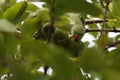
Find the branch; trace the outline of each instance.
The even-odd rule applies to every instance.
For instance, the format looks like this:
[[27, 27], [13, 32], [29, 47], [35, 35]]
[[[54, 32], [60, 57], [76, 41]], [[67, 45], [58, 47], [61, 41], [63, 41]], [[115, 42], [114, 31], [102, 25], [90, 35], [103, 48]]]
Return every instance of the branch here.
[[106, 20], [102, 19], [98, 19], [100, 20], [85, 20], [85, 24], [92, 24], [99, 23], [108, 22], [107, 18]]
[[47, 43], [49, 43], [51, 39], [52, 33], [53, 27], [54, 29], [55, 16], [55, 0], [51, 0], [50, 13], [49, 12], [50, 18], [50, 26], [48, 30], [47, 37]]
[[110, 2], [111, 4], [111, 0], [106, 0], [106, 4], [104, 14], [104, 20], [106, 20], [108, 12], [110, 12], [109, 7]]
[[[48, 30], [47, 37], [47, 44], [49, 44], [51, 39], [52, 33], [53, 28], [54, 30], [55, 17], [55, 0], [51, 0], [50, 15], [50, 26]], [[49, 66], [47, 65], [45, 65], [44, 70], [44, 74], [47, 75], [47, 73]]]
[[104, 22], [106, 20], [107, 16], [107, 12], [109, 11], [109, 7], [108, 7], [110, 2], [112, 1], [110, 0], [106, 0], [106, 4], [104, 13], [103, 17], [104, 15]]
[[100, 3], [103, 8], [105, 8], [105, 6], [102, 0], [100, 0]]
[[[109, 11], [109, 2], [110, 4], [111, 0], [106, 0], [106, 5], [103, 4], [103, 0], [100, 0], [100, 3], [104, 9], [103, 17], [103, 21], [102, 30], [104, 28], [107, 17], [107, 15]], [[102, 32], [102, 31], [101, 30], [101, 32]]]
[[90, 29], [85, 29], [85, 33], [92, 32], [102, 32], [100, 31], [107, 32], [116, 32], [114, 33], [120, 32], [120, 29], [103, 29], [105, 28], [101, 29], [94, 28]]
[[88, 80], [90, 80], [90, 76], [89, 78], [88, 74], [85, 75]]
[[109, 46], [106, 46], [105, 50], [109, 49], [107, 48], [115, 47], [115, 46], [120, 44], [120, 40], [119, 40], [117, 41], [116, 41], [110, 44], [107, 45]]
[[49, 67], [50, 66], [46, 65], [44, 67], [44, 74], [47, 75], [47, 72]]

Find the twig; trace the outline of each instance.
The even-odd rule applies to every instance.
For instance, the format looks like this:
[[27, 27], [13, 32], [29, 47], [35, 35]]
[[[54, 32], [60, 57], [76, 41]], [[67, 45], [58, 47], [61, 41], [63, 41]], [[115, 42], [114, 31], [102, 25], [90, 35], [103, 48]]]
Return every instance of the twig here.
[[107, 15], [109, 10], [108, 5], [109, 7], [110, 0], [106, 0], [106, 5], [104, 7], [103, 2], [104, 1], [100, 0], [100, 2], [104, 9], [103, 18], [103, 23], [101, 31], [102, 34], [103, 30], [103, 27], [104, 29], [106, 18], [107, 20]]
[[108, 7], [110, 2], [112, 1], [110, 0], [106, 0], [106, 4], [104, 13], [103, 17], [104, 16], [103, 20], [104, 18], [104, 22], [105, 21], [107, 17], [107, 12], [109, 11], [109, 7]]
[[[104, 21], [104, 19], [100, 19], [96, 20], [85, 20], [85, 24], [90, 24], [99, 23], [103, 23]], [[105, 21], [106, 22], [108, 22], [107, 18]]]
[[90, 76], [89, 78], [88, 74], [85, 75], [88, 80], [90, 80]]
[[[85, 29], [85, 33], [92, 32], [101, 32], [101, 29], [93, 28], [91, 29]], [[105, 32], [116, 32], [114, 33], [120, 32], [120, 29], [104, 29], [103, 27], [102, 31]]]
[[107, 45], [109, 46], [106, 46], [105, 50], [107, 50], [109, 48], [114, 47], [119, 44], [120, 44], [120, 40], [119, 40], [117, 41], [116, 41], [110, 44]]
[[104, 5], [102, 0], [100, 0], [100, 3], [103, 8], [105, 8], [105, 5]]
[[50, 66], [46, 65], [44, 67], [44, 74], [47, 75], [47, 72], [49, 67]]

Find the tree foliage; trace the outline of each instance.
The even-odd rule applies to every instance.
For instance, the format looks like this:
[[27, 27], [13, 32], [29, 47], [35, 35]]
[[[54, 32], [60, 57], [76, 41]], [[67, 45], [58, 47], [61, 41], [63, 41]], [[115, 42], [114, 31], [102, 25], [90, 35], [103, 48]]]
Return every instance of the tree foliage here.
[[[120, 32], [119, 27], [120, 27], [119, 23], [120, 19], [120, 1], [118, 0], [30, 0], [18, 2], [15, 0], [0, 0], [0, 79], [3, 80], [97, 80], [95, 79], [102, 80], [120, 80], [120, 65], [119, 63], [120, 59], [119, 48], [120, 40], [119, 42], [120, 34], [112, 38], [108, 36], [110, 32]], [[86, 36], [86, 33], [94, 37], [95, 40], [93, 42], [96, 44], [89, 47], [90, 43], [83, 40], [83, 38], [90, 39]], [[41, 8], [32, 3], [36, 1], [43, 4]], [[40, 68], [43, 68], [43, 72], [39, 71]], [[116, 49], [110, 50], [112, 46]], [[49, 73], [49, 69], [53, 70]]]

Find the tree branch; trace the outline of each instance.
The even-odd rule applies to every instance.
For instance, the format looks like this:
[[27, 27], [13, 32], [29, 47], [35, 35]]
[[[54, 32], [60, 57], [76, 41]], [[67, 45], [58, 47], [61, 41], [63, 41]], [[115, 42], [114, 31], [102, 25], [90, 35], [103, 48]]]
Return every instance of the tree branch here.
[[51, 1], [50, 14], [50, 26], [48, 30], [47, 37], [47, 43], [49, 43], [51, 39], [52, 31], [53, 27], [54, 29], [55, 16], [55, 0], [53, 0]]
[[[51, 39], [52, 33], [53, 28], [54, 29], [55, 16], [55, 1], [57, 0], [51, 0], [50, 15], [49, 13], [50, 17], [50, 26], [48, 30], [47, 37], [47, 44], [49, 44]], [[46, 65], [44, 67], [44, 74], [47, 75], [47, 72], [49, 67], [50, 66]]]
[[103, 8], [105, 8], [105, 6], [102, 0], [100, 0], [100, 3]]
[[[108, 7], [110, 2], [112, 1], [110, 0], [106, 0], [106, 5], [103, 4], [103, 0], [100, 0], [100, 3], [104, 9], [103, 16], [103, 22], [102, 29], [103, 31], [103, 29], [105, 26], [105, 22], [107, 18], [107, 15], [109, 11], [109, 7]], [[102, 32], [102, 31], [101, 31], [101, 32]]]
[[120, 44], [120, 40], [119, 40], [117, 41], [116, 41], [110, 44], [107, 45], [109, 46], [106, 46], [105, 50], [107, 50], [109, 48], [114, 47], [119, 44]]
[[88, 74], [85, 75], [88, 80], [90, 80], [90, 76], [89, 78]]
[[99, 20], [85, 20], [85, 24], [93, 24], [98, 23], [102, 23], [105, 22], [103, 21], [108, 22], [107, 18], [106, 20], [102, 19], [97, 19]]
[[103, 17], [104, 16], [103, 20], [104, 18], [104, 22], [105, 21], [107, 17], [107, 12], [109, 11], [109, 7], [108, 7], [110, 2], [112, 1], [110, 0], [106, 0], [106, 4], [104, 13]]
[[92, 32], [102, 32], [100, 31], [107, 32], [116, 32], [114, 33], [120, 32], [120, 29], [103, 29], [105, 28], [101, 29], [94, 28], [90, 29], [85, 29], [85, 33]]
[[49, 67], [50, 66], [46, 65], [44, 67], [44, 74], [47, 75], [47, 72]]

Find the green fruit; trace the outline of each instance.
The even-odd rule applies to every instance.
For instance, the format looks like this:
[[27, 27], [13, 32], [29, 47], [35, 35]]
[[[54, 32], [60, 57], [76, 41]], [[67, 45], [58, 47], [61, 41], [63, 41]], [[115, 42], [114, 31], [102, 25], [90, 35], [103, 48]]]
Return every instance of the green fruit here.
[[73, 56], [74, 57], [78, 57], [83, 50], [84, 49], [84, 45], [83, 42], [79, 41], [77, 41], [77, 42], [72, 39], [70, 39], [66, 47], [66, 48]]
[[50, 23], [48, 22], [43, 25], [41, 31], [42, 29], [42, 34], [45, 36], [47, 36], [49, 32], [49, 28], [52, 35], [53, 32], [54, 34], [55, 29], [53, 26], [50, 30]]
[[57, 29], [53, 35], [52, 34], [52, 39], [55, 44], [58, 45], [64, 46], [67, 42], [68, 40], [68, 35], [62, 31], [58, 29]]

